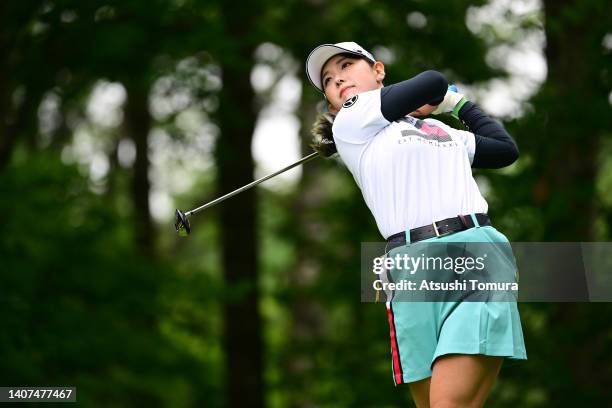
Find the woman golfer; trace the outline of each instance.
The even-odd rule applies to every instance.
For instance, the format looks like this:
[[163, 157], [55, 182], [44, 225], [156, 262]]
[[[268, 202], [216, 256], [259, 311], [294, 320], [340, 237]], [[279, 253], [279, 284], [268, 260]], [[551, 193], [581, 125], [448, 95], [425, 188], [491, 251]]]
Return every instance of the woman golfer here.
[[[438, 242], [508, 244], [507, 238], [492, 226], [487, 215], [488, 205], [482, 196], [472, 175], [471, 168], [499, 168], [512, 164], [518, 157], [517, 145], [503, 127], [462, 95], [449, 90], [446, 78], [438, 72], [427, 71], [400, 83], [384, 86], [385, 66], [355, 42], [320, 45], [310, 53], [306, 65], [309, 81], [326, 96], [329, 112], [326, 116], [332, 126], [334, 144], [329, 143], [349, 169], [387, 242], [388, 256], [399, 254], [416, 254], [413, 248]], [[418, 407], [479, 407], [483, 405], [501, 368], [503, 358], [527, 359], [516, 301], [471, 301], [453, 298], [443, 301], [413, 302], [386, 302], [390, 326], [393, 378], [396, 384], [407, 383]], [[502, 249], [488, 254], [489, 272], [498, 273], [516, 282], [513, 255]], [[417, 119], [429, 114], [450, 113], [459, 118], [469, 131], [458, 130], [434, 119]]]

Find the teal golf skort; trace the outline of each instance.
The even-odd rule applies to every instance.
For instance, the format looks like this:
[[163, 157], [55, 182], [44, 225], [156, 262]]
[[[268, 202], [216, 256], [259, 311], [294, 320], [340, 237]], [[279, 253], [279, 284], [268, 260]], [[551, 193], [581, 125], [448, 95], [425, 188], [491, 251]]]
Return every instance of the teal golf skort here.
[[[468, 290], [459, 295], [446, 297], [438, 291], [434, 298], [426, 292], [402, 298], [388, 293], [386, 305], [390, 327], [393, 377], [395, 384], [414, 382], [431, 376], [433, 364], [438, 357], [447, 354], [480, 354], [494, 356], [502, 356], [512, 359], [527, 359], [519, 313], [515, 298], [504, 297], [501, 302], [488, 292]], [[401, 246], [388, 251], [387, 257], [408, 256], [424, 258], [445, 251], [448, 258], [457, 258], [461, 251], [457, 252], [458, 247], [465, 249], [477, 248], [471, 252], [483, 251], [487, 247], [486, 261], [487, 266], [484, 271], [469, 270], [455, 277], [462, 281], [469, 281], [470, 277], [490, 282], [519, 281], [515, 261], [507, 238], [492, 226], [477, 226], [470, 229]], [[425, 276], [416, 273], [411, 277], [416, 281]]]

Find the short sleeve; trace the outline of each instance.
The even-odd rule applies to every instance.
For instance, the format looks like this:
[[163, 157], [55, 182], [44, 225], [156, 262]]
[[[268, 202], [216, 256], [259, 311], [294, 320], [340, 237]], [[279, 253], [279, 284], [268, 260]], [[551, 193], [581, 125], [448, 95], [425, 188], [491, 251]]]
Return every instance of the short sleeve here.
[[463, 145], [467, 153], [471, 165], [473, 163], [475, 152], [475, 135], [471, 132], [463, 130], [456, 129], [447, 125], [440, 121], [433, 119], [429, 118], [425, 120], [426, 122], [433, 123], [445, 130], [451, 137], [459, 142]]
[[380, 88], [376, 90], [360, 93], [347, 100], [335, 118], [332, 130], [336, 141], [352, 144], [365, 144], [379, 132], [390, 123], [383, 115], [381, 111], [381, 103]]

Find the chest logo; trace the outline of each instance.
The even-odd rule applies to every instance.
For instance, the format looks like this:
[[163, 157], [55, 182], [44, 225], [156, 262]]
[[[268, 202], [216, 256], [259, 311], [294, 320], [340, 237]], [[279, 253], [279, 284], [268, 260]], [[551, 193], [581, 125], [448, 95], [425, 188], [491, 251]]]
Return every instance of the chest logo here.
[[358, 98], [358, 95], [354, 95], [354, 96], [345, 101], [342, 106], [344, 108], [348, 108], [354, 105]]

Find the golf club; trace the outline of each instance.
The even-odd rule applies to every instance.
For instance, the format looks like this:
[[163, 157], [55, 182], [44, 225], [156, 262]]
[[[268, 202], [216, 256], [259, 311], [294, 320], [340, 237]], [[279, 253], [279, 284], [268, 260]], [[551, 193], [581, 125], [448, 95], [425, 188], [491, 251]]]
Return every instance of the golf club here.
[[320, 154], [316, 152], [314, 152], [292, 164], [269, 175], [263, 177], [235, 190], [211, 201], [201, 206], [186, 212], [183, 212], [176, 208], [175, 217], [175, 228], [179, 236], [186, 236], [190, 234], [191, 228], [189, 221], [189, 217], [205, 209], [213, 206], [233, 196], [259, 184], [271, 178], [297, 166], [307, 162], [313, 159]]

